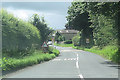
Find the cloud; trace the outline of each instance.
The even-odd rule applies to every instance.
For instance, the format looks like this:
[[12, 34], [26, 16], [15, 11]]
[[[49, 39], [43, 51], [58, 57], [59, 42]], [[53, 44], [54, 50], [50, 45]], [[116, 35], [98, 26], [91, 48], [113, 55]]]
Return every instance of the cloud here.
[[29, 16], [28, 12], [29, 14], [29, 12], [25, 10], [15, 10], [12, 8], [7, 8], [7, 10], [8, 12], [13, 14], [14, 16], [24, 20], [28, 20]]
[[17, 10], [13, 8], [6, 8], [6, 10], [10, 13], [14, 14], [14, 16], [26, 21], [28, 21], [28, 19], [34, 14], [38, 14], [41, 18], [43, 16], [45, 18], [46, 22], [48, 25], [48, 26], [53, 28], [54, 29], [63, 29], [64, 27], [64, 25], [66, 21], [65, 16], [60, 14], [54, 13], [49, 13], [51, 12], [47, 13], [49, 12], [44, 12], [29, 10], [19, 9]]
[[31, 3], [33, 2], [29, 3], [31, 2], [23, 2], [25, 3], [21, 2], [18, 3], [14, 2], [7, 3], [9, 2], [5, 3], [3, 3], [3, 8], [6, 8], [7, 11], [14, 14], [14, 16], [22, 19], [27, 21], [33, 14], [37, 14], [41, 17], [42, 16], [44, 16], [45, 19], [48, 24], [48, 26], [52, 27], [54, 29], [61, 29], [65, 28], [64, 26], [66, 22], [66, 18], [68, 6], [71, 4], [69, 3], [70, 4], [63, 2], [65, 3], [61, 2], [38, 2], [40, 3], [35, 2]]
[[33, 14], [37, 14], [41, 17], [42, 16], [48, 16], [59, 15], [55, 13], [49, 13], [51, 12], [47, 13], [49, 12], [43, 12], [30, 10], [22, 9], [15, 9], [10, 7], [5, 9], [10, 13], [15, 15], [13, 16], [20, 18], [24, 20], [28, 20]]
[[12, 7], [16, 9], [22, 9], [33, 10], [47, 12], [54, 12], [58, 14], [66, 14], [66, 10], [69, 8], [67, 7], [71, 4], [68, 2], [3, 2], [2, 5], [4, 7]]

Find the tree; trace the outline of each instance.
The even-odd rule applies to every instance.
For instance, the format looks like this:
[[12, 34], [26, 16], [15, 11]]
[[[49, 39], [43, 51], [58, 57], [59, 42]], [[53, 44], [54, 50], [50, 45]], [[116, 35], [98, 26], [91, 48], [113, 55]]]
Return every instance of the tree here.
[[45, 22], [44, 17], [40, 17], [42, 18], [40, 19], [38, 14], [35, 14], [31, 17], [30, 22], [31, 23], [35, 26], [36, 26], [39, 31], [40, 31], [41, 38], [40, 42], [42, 46], [42, 43], [48, 39], [49, 35], [53, 30], [49, 28]]
[[[91, 24], [89, 27], [90, 28], [92, 28], [93, 36], [95, 42], [95, 46], [98, 46], [100, 48], [104, 48], [106, 46], [111, 45], [118, 46], [118, 52], [114, 54], [113, 58], [117, 59], [116, 60], [120, 58], [120, 22], [119, 24], [120, 18], [120, 2], [74, 2], [73, 4], [72, 2], [72, 7], [70, 7], [70, 13], [68, 13], [70, 17], [69, 16], [68, 20], [69, 18], [68, 23], [70, 22], [70, 24], [74, 24], [73, 22], [76, 16], [74, 15], [82, 14], [88, 12], [88, 15], [90, 20], [87, 21], [92, 23]], [[88, 33], [83, 33], [86, 31], [82, 31], [83, 35]], [[71, 25], [74, 27], [77, 27], [75, 26]], [[81, 28], [84, 30], [82, 26]], [[77, 30], [79, 28], [78, 26]], [[80, 22], [80, 19], [79, 20]], [[68, 24], [67, 25], [68, 27]]]
[[[98, 15], [94, 17], [102, 16], [100, 15], [104, 16], [104, 19], [111, 20], [111, 22], [114, 22], [112, 23], [107, 22], [109, 21], [103, 20], [105, 24], [109, 24], [108, 25], [113, 27], [108, 27], [106, 28], [106, 32], [107, 34], [109, 31], [107, 29], [108, 28], [112, 31], [110, 33], [113, 35], [111, 37], [115, 38], [111, 40], [109, 37], [109, 41], [113, 42], [117, 42], [116, 41], [117, 38], [118, 51], [115, 55], [119, 60], [120, 56], [120, 25], [119, 20], [120, 22], [120, 9], [119, 11], [120, 7], [120, 2], [105, 2], [101, 3], [103, 2], [99, 3], [98, 2], [96, 3], [87, 3], [87, 7], [88, 5], [87, 10], [88, 10], [91, 17], [95, 15]], [[94, 26], [96, 29], [100, 27], [98, 25], [98, 27]], [[93, 21], [91, 22], [98, 23], [94, 21]], [[107, 40], [107, 37], [106, 38]], [[119, 61], [120, 63], [120, 60]]]
[[82, 32], [81, 36], [81, 40], [80, 41], [81, 45], [86, 46], [87, 46], [88, 43], [86, 43], [86, 39], [90, 39], [90, 41], [89, 45], [91, 45], [92, 47], [93, 43], [93, 32], [92, 31], [93, 29], [89, 27], [91, 24], [91, 22], [89, 22], [89, 13], [86, 11], [83, 12], [83, 8], [84, 4], [85, 4], [87, 3], [76, 2], [72, 2], [72, 6], [70, 8], [69, 6], [68, 12], [68, 16], [67, 17], [68, 23], [66, 24], [66, 28], [70, 28], [78, 30]]
[[82, 10], [81, 6], [83, 6], [83, 3], [79, 2], [72, 2], [72, 6], [70, 8], [69, 6], [68, 12], [67, 21], [68, 21], [67, 25], [69, 26], [66, 26], [80, 31], [83, 29], [85, 29], [89, 27], [91, 23], [90, 24], [89, 19], [88, 12], [87, 11], [83, 13], [82, 14]]
[[87, 9], [88, 13], [89, 11], [90, 16], [92, 16], [96, 15], [97, 17], [103, 15], [107, 18], [110, 19], [114, 20], [115, 22], [114, 21], [115, 25], [114, 23], [115, 26], [112, 26], [116, 28], [117, 31], [119, 27], [118, 26], [119, 12], [120, 14], [119, 8], [120, 10], [120, 2], [108, 2], [100, 3], [96, 2], [98, 3], [87, 3], [86, 6], [88, 6]]

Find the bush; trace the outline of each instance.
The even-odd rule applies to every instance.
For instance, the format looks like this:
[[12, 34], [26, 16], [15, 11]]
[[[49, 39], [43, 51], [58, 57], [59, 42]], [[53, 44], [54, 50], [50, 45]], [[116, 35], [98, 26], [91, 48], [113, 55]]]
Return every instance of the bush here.
[[73, 36], [72, 43], [73, 41], [74, 46], [80, 46], [80, 36], [75, 36], [74, 38]]
[[89, 51], [93, 53], [99, 54], [100, 55], [108, 59], [114, 61], [112, 62], [117, 62], [118, 63], [119, 58], [118, 54], [118, 50], [117, 46], [113, 46], [109, 45], [111, 46], [106, 46], [102, 49], [99, 49], [99, 47], [93, 47], [90, 49], [85, 49], [83, 50]]
[[54, 48], [49, 46], [49, 48], [48, 49], [50, 54], [55, 54], [55, 56], [58, 56], [60, 54], [59, 50], [58, 50]]
[[60, 54], [59, 50], [55, 49], [53, 49], [53, 53], [57, 56]]
[[[42, 17], [40, 18], [38, 14], [33, 14], [31, 18], [30, 17], [29, 22], [35, 26], [40, 32], [41, 39], [39, 41], [39, 45], [42, 45], [45, 40], [46, 42], [49, 36], [50, 38], [50, 34], [54, 31], [53, 29], [48, 27], [47, 23], [45, 22], [44, 17]], [[41, 48], [41, 46], [38, 47]]]
[[58, 41], [64, 41], [64, 37], [63, 36], [59, 36], [58, 39]]
[[37, 28], [31, 24], [27, 22], [25, 22], [19, 19], [15, 18], [12, 14], [8, 14], [8, 12], [4, 10], [1, 11], [2, 15], [2, 34], [3, 32], [2, 37], [2, 43], [3, 41], [2, 45], [3, 53], [6, 55], [11, 56], [15, 55], [14, 56], [18, 55], [16, 56], [21, 55], [26, 55], [33, 52], [30, 51], [33, 51], [33, 46], [34, 48], [38, 47], [36, 45], [41, 42], [38, 41], [40, 41], [40, 37], [39, 32]]
[[61, 33], [56, 32], [55, 37], [55, 41], [57, 41], [57, 43], [61, 41], [64, 41], [65, 39], [65, 37], [60, 34]]
[[49, 46], [48, 50], [50, 54], [51, 53], [52, 53], [54, 48]]
[[32, 54], [28, 56], [21, 58], [17, 59], [19, 58], [4, 57], [2, 58], [4, 59], [0, 60], [0, 67], [2, 67], [3, 71], [15, 69], [22, 68], [27, 66], [31, 66], [32, 65], [37, 64], [43, 61], [47, 61], [54, 58], [59, 55], [60, 52], [56, 49], [51, 47], [50, 46], [50, 50], [52, 51], [52, 54], [47, 53], [45, 54], [41, 52], [43, 51], [36, 51]]
[[66, 40], [65, 42], [64, 40], [64, 44], [72, 44], [72, 40]]

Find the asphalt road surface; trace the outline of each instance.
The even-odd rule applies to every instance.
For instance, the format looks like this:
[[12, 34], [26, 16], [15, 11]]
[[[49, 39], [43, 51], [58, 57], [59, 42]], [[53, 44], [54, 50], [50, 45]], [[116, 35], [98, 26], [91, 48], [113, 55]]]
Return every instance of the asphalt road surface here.
[[85, 80], [85, 78], [118, 78], [118, 67], [117, 65], [112, 63], [108, 60], [107, 60], [96, 54], [80, 50], [73, 49], [69, 47], [57, 47], [56, 45], [56, 48], [60, 50], [61, 54], [57, 57], [52, 60], [39, 64], [29, 67], [23, 69], [15, 72], [13, 73], [8, 74], [6, 77], [9, 78], [79, 78], [83, 80]]

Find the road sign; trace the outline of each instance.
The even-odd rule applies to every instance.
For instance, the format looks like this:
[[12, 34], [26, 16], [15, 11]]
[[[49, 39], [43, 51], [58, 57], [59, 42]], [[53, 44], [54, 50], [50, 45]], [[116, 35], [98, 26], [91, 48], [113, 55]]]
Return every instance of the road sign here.
[[86, 43], [89, 43], [90, 42], [89, 39], [86, 39]]
[[47, 42], [46, 44], [45, 40], [42, 46], [43, 48], [48, 47]]

